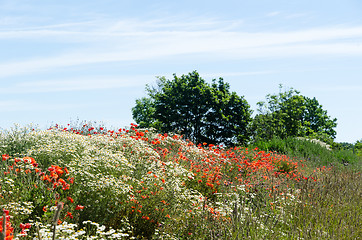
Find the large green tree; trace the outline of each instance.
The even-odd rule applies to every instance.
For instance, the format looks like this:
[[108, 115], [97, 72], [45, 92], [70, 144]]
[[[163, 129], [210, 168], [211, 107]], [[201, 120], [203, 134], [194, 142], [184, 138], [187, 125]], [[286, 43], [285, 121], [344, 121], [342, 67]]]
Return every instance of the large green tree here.
[[253, 136], [255, 140], [260, 139], [270, 139], [274, 137], [286, 138], [288, 136], [298, 136], [318, 138], [325, 141], [335, 138], [336, 132], [334, 129], [337, 125], [337, 118], [331, 118], [315, 98], [312, 99], [305, 96], [301, 95], [299, 91], [292, 89], [282, 92], [282, 86], [280, 86], [280, 94], [266, 95], [266, 101], [258, 102], [258, 114], [254, 117], [252, 125]]
[[162, 132], [175, 132], [183, 134], [185, 138], [187, 138], [196, 143], [207, 142], [206, 143], [231, 145], [239, 143], [245, 143], [248, 139], [249, 135], [247, 131], [251, 118], [251, 112], [250, 107], [246, 100], [234, 92], [230, 92], [230, 85], [221, 78], [214, 80], [209, 84], [195, 71], [179, 77], [174, 74], [172, 81], [160, 76], [155, 87], [145, 87], [149, 97], [136, 100], [136, 106], [132, 109], [134, 120], [142, 127], [153, 127]]

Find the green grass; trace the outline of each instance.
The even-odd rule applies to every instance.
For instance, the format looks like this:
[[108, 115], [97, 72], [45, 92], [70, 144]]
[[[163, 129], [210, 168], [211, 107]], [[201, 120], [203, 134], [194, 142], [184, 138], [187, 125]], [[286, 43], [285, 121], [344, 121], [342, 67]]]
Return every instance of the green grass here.
[[362, 157], [354, 154], [352, 150], [342, 149], [329, 150], [324, 147], [320, 145], [307, 140], [303, 140], [292, 137], [285, 138], [287, 139], [274, 138], [269, 141], [258, 141], [252, 144], [252, 147], [257, 147], [264, 150], [269, 151], [275, 151], [281, 153], [289, 155], [287, 156], [308, 160], [308, 163], [313, 165], [317, 167], [320, 166], [334, 165], [338, 167], [345, 166], [349, 166], [350, 169], [361, 170]]
[[7, 223], [12, 225], [15, 236], [21, 232], [20, 224], [31, 223], [31, 229], [24, 229], [27, 235], [20, 239], [52, 239], [52, 223], [58, 202], [64, 203], [59, 219], [63, 222], [57, 226], [56, 239], [86, 239], [92, 236], [96, 239], [288, 239], [360, 239], [362, 235], [362, 182], [360, 169], [361, 159], [347, 150], [331, 151], [311, 142], [289, 138], [285, 140], [275, 139], [269, 142], [258, 142], [246, 148], [219, 149], [210, 145], [198, 146], [183, 140], [178, 135], [161, 135], [154, 132], [140, 131], [133, 127], [127, 131], [110, 131], [82, 124], [78, 128], [58, 129], [43, 131], [19, 127], [0, 133], [0, 153], [3, 158], [0, 164], [0, 207], [10, 211], [11, 219]]

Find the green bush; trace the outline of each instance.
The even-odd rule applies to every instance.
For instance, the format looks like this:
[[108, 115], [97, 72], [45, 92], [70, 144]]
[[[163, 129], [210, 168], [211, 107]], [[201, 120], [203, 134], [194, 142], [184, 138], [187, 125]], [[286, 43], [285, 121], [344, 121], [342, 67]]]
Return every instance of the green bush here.
[[268, 151], [275, 151], [279, 153], [285, 154], [289, 156], [307, 160], [317, 166], [327, 165], [334, 164], [346, 166], [351, 165], [356, 168], [360, 168], [361, 166], [362, 158], [356, 154], [354, 154], [352, 150], [340, 149], [329, 150], [325, 147], [320, 144], [305, 139], [301, 139], [290, 137], [283, 139], [274, 137], [269, 141], [265, 141], [261, 140], [257, 141], [252, 144], [253, 147], [257, 147], [263, 150]]

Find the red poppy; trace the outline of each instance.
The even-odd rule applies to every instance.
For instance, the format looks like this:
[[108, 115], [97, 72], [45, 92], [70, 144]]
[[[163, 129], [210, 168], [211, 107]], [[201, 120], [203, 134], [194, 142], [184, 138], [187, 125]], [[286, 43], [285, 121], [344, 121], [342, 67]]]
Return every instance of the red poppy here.
[[73, 216], [71, 212], [67, 212], [66, 218], [67, 217], [71, 217], [69, 218], [73, 219]]
[[74, 203], [74, 201], [71, 197], [67, 197], [68, 200], [72, 203]]
[[75, 210], [79, 210], [84, 209], [84, 206], [78, 205], [77, 205], [75, 209]]

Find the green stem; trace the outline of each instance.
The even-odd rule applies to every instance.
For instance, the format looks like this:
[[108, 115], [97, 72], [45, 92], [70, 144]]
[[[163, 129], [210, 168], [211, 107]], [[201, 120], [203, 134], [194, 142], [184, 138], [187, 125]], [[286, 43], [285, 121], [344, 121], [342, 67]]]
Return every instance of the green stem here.
[[37, 231], [38, 235], [38, 239], [41, 240], [42, 240], [39, 227], [39, 224], [36, 224]]
[[55, 240], [56, 230], [56, 226], [57, 226], [60, 214], [60, 210], [61, 211], [63, 207], [63, 203], [59, 202], [61, 203], [58, 203], [57, 208], [57, 210], [54, 216], [53, 223], [53, 235], [52, 240]]

